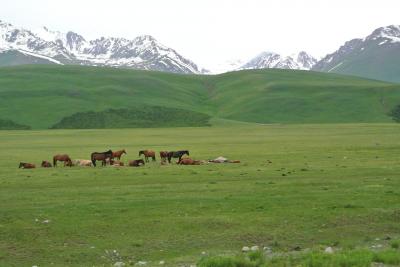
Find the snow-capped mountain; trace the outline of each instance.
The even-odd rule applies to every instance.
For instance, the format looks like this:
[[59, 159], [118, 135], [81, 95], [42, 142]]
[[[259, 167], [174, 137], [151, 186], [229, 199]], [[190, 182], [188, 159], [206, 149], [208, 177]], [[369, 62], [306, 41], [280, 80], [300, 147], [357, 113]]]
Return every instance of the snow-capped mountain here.
[[279, 54], [272, 52], [264, 52], [260, 54], [239, 68], [240, 69], [263, 69], [268, 68], [289, 69], [310, 70], [317, 61], [314, 57], [303, 51], [299, 52], [299, 53], [288, 56], [282, 56]]
[[354, 39], [347, 42], [333, 53], [329, 54], [317, 63], [312, 69], [316, 71], [331, 72], [355, 75], [375, 79], [400, 82], [400, 25], [391, 25], [386, 27], [382, 27], [375, 30], [368, 36], [362, 39]]
[[0, 21], [0, 57], [7, 51], [8, 58], [12, 55], [20, 60], [24, 55], [29, 54], [29, 59], [37, 57], [42, 60], [47, 59], [48, 63], [67, 64], [75, 64], [101, 66], [126, 67], [138, 69], [153, 70], [181, 73], [202, 73], [207, 71], [199, 69], [196, 64], [180, 55], [174, 50], [162, 44], [152, 37], [148, 35], [140, 36], [132, 40], [121, 38], [108, 38], [102, 37], [95, 40], [87, 40], [82, 36], [76, 33], [72, 32], [63, 33], [49, 30], [45, 27], [33, 31], [15, 27], [7, 22]]

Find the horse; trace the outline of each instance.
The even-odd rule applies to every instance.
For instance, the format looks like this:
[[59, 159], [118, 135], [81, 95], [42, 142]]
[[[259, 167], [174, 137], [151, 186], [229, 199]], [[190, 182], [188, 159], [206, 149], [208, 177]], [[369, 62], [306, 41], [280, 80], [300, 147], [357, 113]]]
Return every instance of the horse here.
[[93, 152], [91, 155], [91, 160], [94, 167], [96, 167], [96, 161], [102, 161], [102, 166], [105, 166], [106, 164], [106, 159], [111, 159], [113, 155], [113, 152], [110, 150], [109, 150], [105, 152]]
[[42, 167], [47, 168], [52, 167], [51, 163], [47, 161], [42, 161], [41, 166]]
[[194, 160], [190, 158], [185, 158], [181, 159], [178, 163], [178, 164], [183, 165], [198, 165], [202, 164], [202, 161], [196, 160]]
[[92, 166], [92, 164], [91, 160], [77, 159], [79, 160], [75, 160], [74, 162], [76, 166], [88, 167]]
[[189, 156], [189, 151], [187, 150], [181, 150], [179, 151], [172, 151], [168, 152], [167, 156], [169, 164], [170, 162], [171, 164], [171, 158], [179, 158], [178, 162], [180, 162], [184, 154], [185, 155]]
[[53, 167], [56, 167], [57, 165], [57, 161], [62, 161], [64, 162], [64, 166], [70, 166], [71, 168], [72, 164], [72, 161], [70, 157], [66, 154], [58, 154], [53, 157]]
[[124, 166], [124, 162], [117, 160], [116, 162], [115, 160], [111, 166], [116, 167]]
[[166, 162], [168, 157], [168, 151], [160, 151], [159, 154], [162, 162]]
[[139, 160], [135, 160], [129, 161], [129, 164], [128, 165], [132, 167], [138, 167], [142, 165], [145, 165], [145, 163], [143, 159], [137, 159]]
[[124, 148], [123, 150], [119, 150], [119, 151], [112, 152], [112, 159], [117, 158], [119, 160], [120, 160], [122, 155], [125, 154], [127, 154]]
[[31, 169], [36, 168], [35, 164], [30, 163], [26, 163], [20, 162], [19, 167], [20, 168], [27, 169]]
[[115, 161], [111, 158], [107, 158], [106, 160], [105, 158], [105, 165], [107, 165], [107, 164], [111, 166], [112, 165], [113, 165]]
[[151, 157], [154, 162], [156, 160], [155, 153], [153, 150], [142, 150], [140, 151], [139, 152], [139, 158], [142, 155], [146, 156], [145, 157], [145, 161], [148, 162], [149, 162], [148, 158]]

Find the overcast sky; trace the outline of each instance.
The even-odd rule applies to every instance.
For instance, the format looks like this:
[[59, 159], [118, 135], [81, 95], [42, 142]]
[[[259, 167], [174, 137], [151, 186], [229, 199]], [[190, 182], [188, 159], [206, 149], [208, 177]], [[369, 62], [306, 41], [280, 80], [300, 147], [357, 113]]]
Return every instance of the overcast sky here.
[[366, 36], [376, 28], [393, 24], [400, 24], [400, 0], [140, 0], [28, 0], [0, 0], [0, 19], [16, 25], [32, 29], [45, 26], [53, 30], [66, 31], [71, 30], [81, 34], [88, 39], [107, 36], [132, 38], [144, 34], [152, 35], [162, 43], [173, 48], [202, 67], [213, 69], [218, 64], [227, 60], [253, 57], [263, 51], [272, 51], [288, 55], [302, 49], [318, 57], [334, 51], [347, 40]]

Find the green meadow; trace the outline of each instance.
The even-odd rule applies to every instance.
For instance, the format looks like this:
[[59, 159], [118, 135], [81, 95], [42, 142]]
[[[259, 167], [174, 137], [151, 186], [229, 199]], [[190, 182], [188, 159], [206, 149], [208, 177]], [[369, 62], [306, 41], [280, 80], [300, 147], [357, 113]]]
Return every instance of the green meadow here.
[[[162, 110], [169, 120], [169, 126], [196, 126], [192, 124], [185, 125], [186, 120], [175, 116], [175, 110], [179, 109], [183, 116], [195, 112], [208, 117], [246, 122], [265, 123], [380, 123], [391, 122], [390, 111], [400, 103], [400, 85], [349, 76], [314, 72], [270, 69], [232, 72], [219, 75], [183, 75], [159, 72], [122, 69], [73, 66], [33, 65], [32, 66], [0, 67], [0, 128], [2, 128], [1, 120], [12, 120], [15, 124], [28, 126], [34, 129], [47, 129], [57, 125], [66, 128], [91, 128], [103, 124], [104, 112], [110, 109], [133, 109], [137, 115], [139, 109], [147, 113], [142, 116], [152, 118], [152, 110]], [[122, 117], [111, 114], [107, 118], [121, 128], [144, 127], [135, 115]], [[94, 123], [80, 124], [87, 119], [76, 114], [99, 112], [90, 117]], [[70, 124], [65, 124], [61, 120], [72, 117], [77, 121], [65, 120]], [[158, 121], [155, 126], [168, 126]], [[198, 126], [205, 125], [199, 121]]]
[[[164, 266], [188, 266], [193, 264], [210, 267], [243, 266], [370, 266], [370, 262], [379, 262], [394, 266], [399, 265], [400, 213], [400, 126], [392, 123], [368, 124], [288, 124], [260, 125], [216, 120], [213, 127], [134, 129], [0, 131], [0, 182], [0, 266], [112, 266], [117, 262], [123, 262], [128, 266], [137, 266], [146, 261], [146, 266], [160, 266], [159, 261], [165, 261]], [[39, 165], [42, 160], [50, 160], [55, 153], [67, 153], [74, 159], [88, 159], [91, 152], [110, 149], [115, 150], [125, 148], [128, 154], [123, 157], [124, 161], [138, 158], [137, 154], [140, 149], [169, 150], [188, 149], [192, 158], [205, 160], [221, 156], [240, 160], [241, 164], [206, 164], [198, 166], [160, 165], [159, 159], [139, 168], [124, 167], [118, 168], [110, 167], [86, 168], [82, 167], [23, 170], [17, 168], [20, 161], [31, 162]], [[270, 248], [268, 256], [241, 253], [242, 246], [255, 246]], [[225, 108], [218, 111], [236, 116], [231, 101]], [[328, 245], [338, 252], [328, 256], [322, 252]], [[212, 102], [224, 102], [216, 90]], [[45, 126], [56, 117], [49, 116], [49, 120], [35, 125]], [[26, 122], [26, 115], [18, 114], [21, 123]], [[34, 89], [29, 97], [35, 100]]]

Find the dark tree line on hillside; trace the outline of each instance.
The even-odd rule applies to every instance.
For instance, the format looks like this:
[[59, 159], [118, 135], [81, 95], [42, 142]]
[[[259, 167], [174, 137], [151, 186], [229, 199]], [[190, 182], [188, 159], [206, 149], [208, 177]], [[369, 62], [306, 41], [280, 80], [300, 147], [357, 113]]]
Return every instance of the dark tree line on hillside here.
[[400, 123], [400, 105], [397, 105], [396, 107], [392, 109], [392, 110], [389, 114], [392, 118], [395, 121], [399, 123]]
[[31, 129], [31, 127], [26, 125], [19, 124], [15, 122], [10, 120], [6, 120], [0, 119], [0, 130], [27, 130]]

